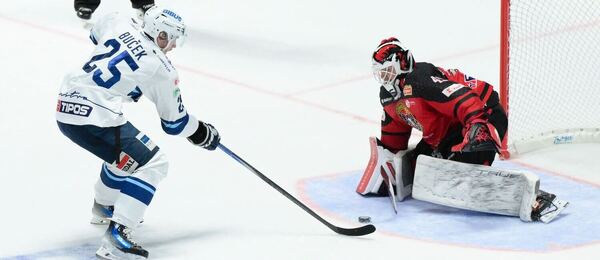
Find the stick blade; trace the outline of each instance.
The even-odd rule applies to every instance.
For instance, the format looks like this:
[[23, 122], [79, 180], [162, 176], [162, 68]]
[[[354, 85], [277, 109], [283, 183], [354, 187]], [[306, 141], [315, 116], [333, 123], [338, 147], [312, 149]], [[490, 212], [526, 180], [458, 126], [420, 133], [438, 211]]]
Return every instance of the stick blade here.
[[376, 227], [371, 224], [360, 227], [354, 228], [346, 228], [336, 227], [332, 229], [336, 232], [336, 233], [348, 236], [361, 236], [365, 235], [370, 234], [376, 231]]

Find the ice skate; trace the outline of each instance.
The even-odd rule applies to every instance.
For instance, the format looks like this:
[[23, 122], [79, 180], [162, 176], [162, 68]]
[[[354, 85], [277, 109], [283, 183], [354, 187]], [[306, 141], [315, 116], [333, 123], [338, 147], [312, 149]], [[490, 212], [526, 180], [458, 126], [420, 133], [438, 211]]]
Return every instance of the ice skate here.
[[544, 223], [548, 223], [556, 217], [568, 206], [569, 202], [557, 199], [556, 195], [539, 190], [534, 208], [532, 212], [532, 220], [536, 221], [540, 221]]
[[109, 218], [111, 218], [113, 214], [114, 208], [113, 206], [108, 206], [102, 205], [98, 203], [94, 200], [94, 202], [92, 210], [92, 217], [90, 221], [91, 225], [92, 224], [100, 225], [109, 224], [110, 221]]
[[148, 251], [144, 249], [136, 243], [130, 238], [131, 234], [131, 229], [112, 220], [107, 230], [103, 237], [101, 246], [96, 253], [97, 257], [104, 259], [116, 260], [125, 259], [147, 259], [148, 255]]

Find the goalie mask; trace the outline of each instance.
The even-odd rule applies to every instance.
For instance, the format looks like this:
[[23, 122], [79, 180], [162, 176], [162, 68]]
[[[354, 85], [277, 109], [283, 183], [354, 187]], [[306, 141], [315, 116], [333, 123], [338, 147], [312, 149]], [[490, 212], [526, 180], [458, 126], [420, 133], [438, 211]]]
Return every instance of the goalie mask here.
[[142, 28], [146, 35], [148, 35], [159, 48], [165, 53], [171, 50], [177, 46], [182, 46], [187, 35], [185, 25], [182, 18], [176, 13], [170, 10], [154, 6], [146, 11]]
[[408, 49], [402, 47], [400, 41], [393, 37], [392, 38], [384, 39], [373, 53], [372, 58], [372, 68], [375, 79], [397, 100], [400, 96], [400, 89], [397, 81], [402, 77], [411, 72], [412, 72], [415, 62], [411, 53]]

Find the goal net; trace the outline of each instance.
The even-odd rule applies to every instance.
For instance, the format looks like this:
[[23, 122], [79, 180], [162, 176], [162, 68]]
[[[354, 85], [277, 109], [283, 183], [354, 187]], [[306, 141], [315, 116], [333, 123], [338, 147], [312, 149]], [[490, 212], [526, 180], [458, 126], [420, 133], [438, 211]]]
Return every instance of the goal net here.
[[513, 155], [549, 146], [571, 143], [600, 141], [600, 0], [502, 0], [501, 41], [501, 96], [502, 102], [508, 113], [509, 122], [508, 135], [502, 147]]

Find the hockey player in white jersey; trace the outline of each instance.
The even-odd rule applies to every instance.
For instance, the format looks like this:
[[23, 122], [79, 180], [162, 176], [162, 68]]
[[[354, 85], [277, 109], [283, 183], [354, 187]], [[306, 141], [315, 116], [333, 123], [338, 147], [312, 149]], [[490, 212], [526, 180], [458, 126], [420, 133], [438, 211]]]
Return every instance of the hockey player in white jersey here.
[[62, 84], [56, 109], [56, 117], [60, 131], [74, 142], [103, 160], [99, 179], [96, 183], [92, 223], [110, 223], [96, 254], [100, 257], [110, 259], [142, 259], [148, 257], [148, 252], [132, 240], [130, 235], [142, 219], [145, 211], [152, 199], [157, 186], [167, 174], [168, 162], [159, 147], [146, 135], [134, 127], [121, 112], [123, 102], [136, 102], [143, 94], [155, 104], [163, 129], [167, 134], [185, 137], [192, 143], [212, 151], [219, 145], [220, 135], [213, 126], [198, 120], [185, 109], [179, 88], [178, 73], [165, 54], [179, 45], [186, 35], [186, 27], [181, 17], [175, 12], [155, 6], [146, 12], [141, 30], [132, 18], [111, 14], [99, 19], [91, 31], [90, 39], [97, 46], [89, 59], [81, 68], [66, 75]]

